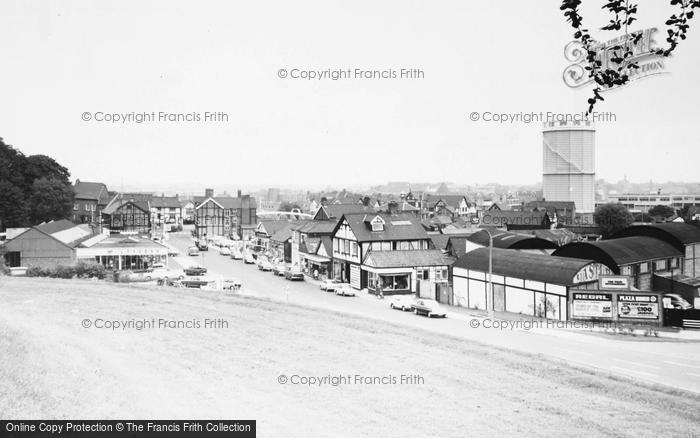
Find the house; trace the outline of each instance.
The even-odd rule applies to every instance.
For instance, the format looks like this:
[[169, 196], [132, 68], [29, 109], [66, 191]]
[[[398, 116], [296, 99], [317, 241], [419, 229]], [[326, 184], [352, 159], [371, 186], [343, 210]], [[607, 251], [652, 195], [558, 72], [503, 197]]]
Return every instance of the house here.
[[177, 196], [166, 196], [162, 195], [152, 197], [149, 204], [152, 215], [152, 223], [157, 226], [169, 224], [175, 225], [179, 225], [183, 223], [182, 204]]
[[387, 213], [350, 213], [343, 216], [334, 229], [332, 235], [332, 250], [333, 272], [342, 282], [349, 282], [354, 289], [367, 289], [371, 292], [375, 292], [378, 285], [382, 285], [385, 293], [390, 294], [416, 292], [419, 279], [435, 282], [448, 280], [442, 276], [452, 262], [432, 246], [430, 238], [417, 219], [411, 214], [392, 215]]
[[60, 264], [69, 264], [76, 259], [75, 248], [84, 240], [92, 236], [93, 232], [89, 227], [77, 225], [67, 220], [60, 220], [41, 224], [33, 227], [28, 228], [3, 244], [2, 249], [5, 260], [5, 264], [9, 267], [28, 267], [32, 266], [51, 267]]
[[117, 194], [102, 211], [102, 222], [104, 227], [108, 229], [111, 233], [130, 234], [149, 234], [151, 231], [151, 213], [150, 206], [147, 196], [142, 196], [136, 197], [131, 194]]
[[469, 202], [465, 196], [461, 195], [427, 195], [424, 204], [426, 207], [430, 216], [437, 215], [443, 215], [451, 217], [453, 219], [458, 216], [466, 216], [477, 213], [476, 204]]
[[90, 224], [98, 226], [101, 224], [102, 211], [110, 201], [111, 197], [105, 184], [97, 182], [84, 182], [77, 179], [73, 187], [75, 194], [75, 198], [72, 217], [72, 222], [76, 224]]
[[293, 222], [287, 222], [284, 226], [276, 231], [269, 239], [269, 251], [272, 258], [282, 260], [286, 263], [291, 263], [292, 231], [292, 227], [296, 224]]
[[524, 211], [540, 211], [547, 212], [551, 221], [560, 224], [573, 224], [576, 217], [575, 201], [532, 201], [525, 204], [522, 209]]
[[286, 228], [291, 228], [295, 223], [288, 220], [261, 220], [257, 225], [255, 232], [255, 236], [252, 248], [254, 252], [266, 253], [270, 251], [270, 240], [273, 235]]
[[671, 273], [680, 274], [684, 255], [678, 248], [666, 241], [652, 237], [642, 236], [633, 236], [590, 242], [576, 242], [565, 245], [553, 252], [552, 256], [594, 260], [605, 265], [616, 275], [622, 275], [630, 277], [632, 286], [640, 290], [651, 290], [653, 276], [657, 273]]
[[242, 195], [239, 189], [237, 197], [225, 196], [214, 196], [214, 189], [206, 189], [204, 197], [195, 197], [195, 234], [197, 238], [204, 238], [217, 236], [230, 237], [239, 237], [245, 240], [253, 239], [257, 225], [257, 203], [254, 197], [247, 195]]

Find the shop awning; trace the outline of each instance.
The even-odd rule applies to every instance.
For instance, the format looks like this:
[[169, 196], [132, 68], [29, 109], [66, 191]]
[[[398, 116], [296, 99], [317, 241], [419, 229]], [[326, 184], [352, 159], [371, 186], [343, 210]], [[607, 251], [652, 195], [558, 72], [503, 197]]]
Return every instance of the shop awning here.
[[318, 263], [330, 263], [331, 259], [330, 258], [314, 254], [304, 254], [304, 256], [307, 260]]

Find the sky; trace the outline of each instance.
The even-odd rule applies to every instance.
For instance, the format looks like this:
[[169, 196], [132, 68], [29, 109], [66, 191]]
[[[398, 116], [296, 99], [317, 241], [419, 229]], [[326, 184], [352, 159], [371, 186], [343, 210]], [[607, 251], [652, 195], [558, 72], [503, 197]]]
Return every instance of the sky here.
[[[0, 137], [26, 154], [48, 154], [70, 169], [73, 178], [104, 182], [114, 189], [125, 186], [151, 190], [217, 188], [367, 186], [393, 181], [452, 181], [458, 183], [532, 184], [542, 180], [542, 123], [497, 123], [483, 120], [485, 113], [579, 113], [586, 110], [591, 88], [571, 89], [561, 79], [568, 64], [563, 51], [574, 33], [559, 9], [559, 1], [506, 0], [495, 2], [389, 0], [355, 1], [94, 1], [0, 0]], [[700, 22], [696, 19], [671, 60], [666, 60], [666, 74], [645, 78], [608, 93], [596, 110], [614, 115], [614, 120], [596, 123], [596, 176], [611, 181], [698, 181], [700, 90], [696, 82], [700, 65]], [[673, 8], [660, 0], [639, 0], [639, 18], [631, 30], [658, 27], [656, 45], [664, 44], [664, 23]], [[419, 78], [383, 78], [303, 79], [302, 71], [347, 70], [401, 72], [401, 68], [421, 70]], [[601, 41], [618, 35], [596, 31], [608, 20], [600, 10], [603, 1], [583, 1], [584, 22]], [[200, 121], [134, 121], [137, 114], [199, 115]], [[205, 112], [225, 113], [227, 120], [204, 121]], [[110, 122], [109, 114], [132, 114], [132, 120]], [[480, 120], [469, 120], [474, 111]]]

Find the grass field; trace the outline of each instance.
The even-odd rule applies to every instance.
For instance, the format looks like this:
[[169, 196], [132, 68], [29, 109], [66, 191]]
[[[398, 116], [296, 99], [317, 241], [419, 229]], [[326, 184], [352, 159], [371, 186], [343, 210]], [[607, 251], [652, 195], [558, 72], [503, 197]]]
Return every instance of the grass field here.
[[[432, 436], [537, 435], [689, 436], [700, 434], [700, 396], [617, 378], [530, 356], [363, 318], [211, 292], [157, 289], [84, 281], [12, 278], [0, 278], [0, 418], [69, 418], [258, 419], [258, 436]], [[114, 320], [146, 319], [195, 320], [222, 318], [228, 322], [228, 328], [117, 330], [82, 328], [83, 319]], [[367, 384], [308, 386], [278, 383], [281, 374], [305, 376], [354, 375], [383, 377], [417, 373], [424, 379], [422, 384], [404, 385]]]

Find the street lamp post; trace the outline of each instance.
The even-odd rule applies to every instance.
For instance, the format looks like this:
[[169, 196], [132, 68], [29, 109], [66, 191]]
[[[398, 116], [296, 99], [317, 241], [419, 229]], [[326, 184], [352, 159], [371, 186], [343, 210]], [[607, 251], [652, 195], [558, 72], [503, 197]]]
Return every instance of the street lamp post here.
[[492, 278], [492, 272], [493, 268], [492, 264], [493, 244], [493, 237], [488, 229], [484, 228], [483, 230], [486, 231], [489, 237], [489, 259], [488, 264], [489, 268], [488, 277], [488, 290], [486, 300], [488, 316], [493, 317], [494, 313], [494, 298]]

